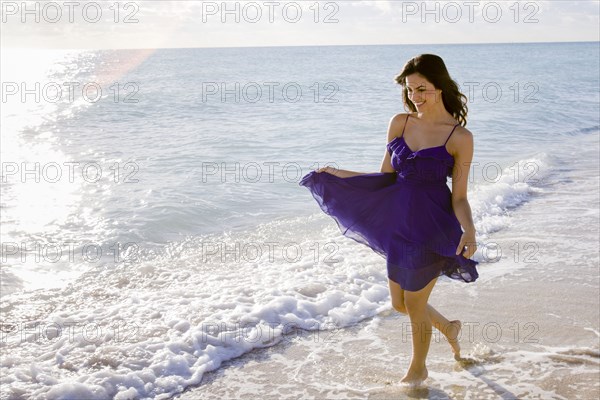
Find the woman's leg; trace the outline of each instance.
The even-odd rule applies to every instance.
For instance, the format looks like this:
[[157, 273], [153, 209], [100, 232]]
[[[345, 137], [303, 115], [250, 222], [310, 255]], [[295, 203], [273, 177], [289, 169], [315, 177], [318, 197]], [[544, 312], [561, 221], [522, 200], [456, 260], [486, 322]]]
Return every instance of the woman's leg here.
[[[447, 319], [432, 306], [428, 303], [427, 308], [432, 325], [432, 326], [439, 330], [447, 339], [452, 347], [455, 358], [460, 357], [460, 347], [458, 342], [458, 338], [461, 328], [461, 324], [459, 320], [450, 321]], [[404, 291], [400, 285], [393, 281], [388, 279], [392, 304], [393, 308], [404, 314], [408, 314], [406, 307], [405, 308]]]
[[455, 359], [460, 359], [460, 346], [458, 340], [461, 329], [461, 322], [458, 320], [454, 320], [450, 321], [429, 304], [427, 306], [429, 315], [432, 325], [440, 331], [447, 339], [452, 348]]
[[400, 382], [408, 383], [419, 383], [427, 378], [426, 359], [430, 344], [432, 329], [432, 322], [430, 317], [427, 303], [431, 292], [437, 280], [437, 276], [422, 289], [418, 291], [404, 291], [404, 301], [411, 323], [413, 352], [410, 364], [407, 372]]

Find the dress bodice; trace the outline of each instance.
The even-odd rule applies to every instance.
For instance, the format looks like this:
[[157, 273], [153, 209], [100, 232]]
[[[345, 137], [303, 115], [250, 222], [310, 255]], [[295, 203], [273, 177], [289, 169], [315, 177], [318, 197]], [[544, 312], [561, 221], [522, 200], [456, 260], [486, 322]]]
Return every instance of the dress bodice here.
[[445, 145], [421, 149], [417, 151], [412, 151], [406, 143], [403, 136], [393, 138], [386, 146], [391, 157], [391, 164], [398, 175], [398, 179], [409, 182], [427, 184], [446, 184], [447, 178], [451, 176], [454, 163], [454, 158], [446, 149]]

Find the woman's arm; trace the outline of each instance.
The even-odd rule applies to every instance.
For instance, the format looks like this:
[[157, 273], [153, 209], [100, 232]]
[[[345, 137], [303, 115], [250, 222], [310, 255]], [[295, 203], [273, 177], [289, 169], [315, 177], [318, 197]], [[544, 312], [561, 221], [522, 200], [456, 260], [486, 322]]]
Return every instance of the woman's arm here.
[[[402, 132], [406, 118], [406, 114], [396, 114], [391, 118], [388, 126], [387, 135], [386, 148], [383, 160], [381, 165], [380, 172], [385, 173], [392, 173], [396, 172], [391, 164], [390, 155], [387, 149], [387, 144]], [[336, 169], [332, 167], [325, 167], [316, 171], [319, 172], [327, 172], [338, 177], [345, 178], [360, 175], [371, 174], [369, 173], [358, 172], [347, 170]]]
[[452, 147], [456, 149], [452, 154], [455, 160], [452, 176], [452, 205], [454, 212], [464, 231], [456, 251], [457, 256], [465, 245], [467, 249], [462, 253], [465, 258], [469, 258], [476, 252], [477, 248], [475, 240], [475, 230], [470, 205], [467, 198], [467, 187], [470, 167], [473, 155], [473, 134], [464, 127], [459, 127], [454, 138], [454, 144]]

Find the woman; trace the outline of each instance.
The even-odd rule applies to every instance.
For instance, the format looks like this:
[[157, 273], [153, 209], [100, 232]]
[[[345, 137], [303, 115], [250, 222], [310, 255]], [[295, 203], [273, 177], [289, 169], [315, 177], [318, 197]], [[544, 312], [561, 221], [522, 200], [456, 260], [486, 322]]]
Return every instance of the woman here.
[[[467, 111], [466, 99], [450, 76], [442, 59], [433, 54], [422, 54], [408, 61], [395, 81], [403, 87], [403, 103], [410, 112], [394, 115], [389, 124], [386, 150], [380, 173], [362, 173], [325, 167], [304, 176], [299, 184], [309, 189], [323, 211], [334, 218], [343, 234], [370, 247], [387, 260], [388, 280], [393, 307], [399, 312], [408, 314], [412, 328], [412, 343], [413, 351], [409, 367], [401, 382], [409, 385], [419, 384], [427, 378], [426, 357], [429, 349], [432, 325], [440, 330], [450, 343], [455, 359], [460, 359], [459, 335], [462, 324], [457, 320], [450, 321], [428, 304], [428, 299], [438, 277], [443, 274], [451, 278], [465, 282], [474, 282], [477, 278], [476, 261], [468, 259], [476, 252], [475, 231], [467, 195], [468, 173], [473, 154], [473, 135], [465, 128]], [[452, 191], [446, 184], [447, 177], [452, 177]]]

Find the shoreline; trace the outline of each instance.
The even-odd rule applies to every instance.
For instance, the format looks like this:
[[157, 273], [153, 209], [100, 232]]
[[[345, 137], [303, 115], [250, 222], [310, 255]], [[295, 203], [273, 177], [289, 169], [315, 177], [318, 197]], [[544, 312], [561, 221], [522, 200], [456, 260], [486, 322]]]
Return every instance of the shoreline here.
[[[516, 243], [536, 243], [538, 251], [534, 262], [524, 262], [527, 258], [517, 258], [507, 251], [498, 262], [481, 264], [480, 277], [475, 283], [460, 283], [446, 278], [437, 280], [429, 302], [448, 319], [460, 319], [463, 324], [460, 339], [462, 362], [454, 361], [448, 341], [434, 328], [428, 358], [429, 377], [421, 389], [403, 389], [398, 383], [408, 365], [411, 351], [409, 318], [391, 308], [336, 333], [334, 343], [314, 342], [311, 335], [265, 349], [256, 349], [236, 359], [228, 361], [215, 371], [206, 373], [199, 386], [188, 388], [174, 399], [218, 399], [257, 395], [264, 399], [305, 398], [373, 399], [396, 398], [470, 398], [475, 394], [484, 398], [520, 398], [595, 399], [600, 397], [600, 364], [598, 299], [597, 256], [581, 257], [570, 267], [578, 271], [577, 280], [564, 273], [564, 253], [571, 251], [585, 251], [593, 242], [592, 234], [574, 244], [571, 238], [580, 227], [566, 225], [570, 215], [563, 213], [548, 214], [533, 200], [519, 208], [528, 218], [513, 217], [511, 228], [495, 233], [492, 238], [501, 248], [508, 249]], [[536, 224], [563, 226], [561, 233], [548, 237], [543, 229], [537, 229]], [[588, 215], [589, 221], [578, 221], [582, 225], [593, 223], [596, 216]], [[559, 197], [569, 197], [569, 192], [564, 190]]]

